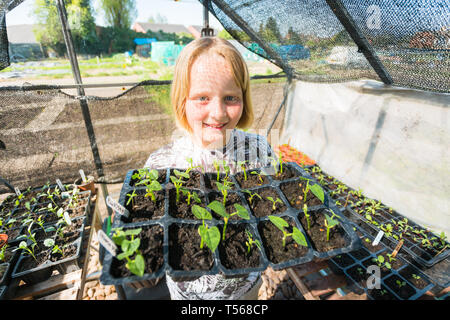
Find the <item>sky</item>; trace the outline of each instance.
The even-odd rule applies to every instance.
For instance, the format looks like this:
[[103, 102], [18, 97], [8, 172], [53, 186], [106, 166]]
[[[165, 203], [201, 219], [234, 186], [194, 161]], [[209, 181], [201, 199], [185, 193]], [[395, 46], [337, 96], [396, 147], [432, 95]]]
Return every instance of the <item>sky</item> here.
[[[171, 0], [136, 0], [136, 4], [138, 15], [136, 21], [142, 22], [146, 22], [150, 16], [156, 17], [158, 13], [167, 18], [169, 24], [182, 24], [186, 26], [191, 25], [203, 25], [203, 7], [199, 1], [195, 0], [181, 0], [177, 1]], [[26, 0], [6, 15], [6, 22], [7, 26], [11, 25], [26, 24], [33, 24], [34, 22], [30, 14], [33, 6], [34, 0]], [[105, 26], [103, 18], [101, 14], [96, 14], [99, 10], [98, 0], [91, 0], [91, 1], [97, 25]], [[224, 29], [214, 16], [210, 13], [209, 18], [210, 26], [219, 30]]]

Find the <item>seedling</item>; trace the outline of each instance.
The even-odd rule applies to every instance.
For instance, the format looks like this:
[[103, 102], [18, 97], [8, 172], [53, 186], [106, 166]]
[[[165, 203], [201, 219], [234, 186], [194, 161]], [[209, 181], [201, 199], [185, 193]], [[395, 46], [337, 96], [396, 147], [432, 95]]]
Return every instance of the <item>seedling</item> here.
[[26, 241], [21, 241], [19, 245], [16, 249], [15, 249], [11, 251], [15, 251], [21, 249], [25, 251], [25, 253], [32, 257], [33, 257], [34, 260], [37, 261], [37, 259], [35, 255], [34, 249], [36, 245], [36, 243], [32, 243], [30, 247], [29, 248]]
[[216, 181], [219, 182], [220, 180], [220, 165], [219, 161], [215, 160], [213, 161], [213, 165], [217, 173]]
[[[324, 202], [324, 196], [325, 198], [324, 192], [322, 188], [319, 184], [315, 184], [311, 186], [310, 187], [309, 181], [311, 180], [303, 177], [299, 177], [302, 179], [307, 180], [306, 186], [303, 190], [304, 198], [303, 196], [303, 200], [306, 204], [308, 190], [309, 191], [311, 191], [323, 204]], [[301, 187], [301, 184], [298, 185]]]
[[249, 194], [248, 200], [251, 206], [252, 204], [253, 199], [255, 196], [258, 197], [261, 201], [262, 199], [262, 198], [259, 194], [255, 192], [256, 193], [253, 193], [249, 190], [245, 189], [241, 191], [245, 192]]
[[197, 203], [201, 204], [201, 200], [197, 193], [193, 191], [192, 192], [185, 188], [181, 188], [181, 190], [183, 194], [186, 198], [186, 201], [189, 206], [191, 202], [191, 198]]
[[130, 203], [131, 202], [133, 208], [134, 206], [134, 198], [137, 196], [136, 191], [134, 188], [132, 193], [128, 193], [127, 196], [128, 196], [128, 200], [126, 204], [128, 206]]
[[200, 250], [201, 248], [202, 250], [205, 243], [213, 253], [215, 251], [220, 241], [220, 232], [218, 228], [214, 226], [210, 228], [205, 222], [205, 220], [211, 220], [212, 218], [211, 214], [204, 208], [197, 205], [194, 205], [191, 209], [192, 212], [197, 218], [202, 220], [202, 225], [198, 227], [198, 232], [201, 238]]
[[297, 228], [293, 226], [292, 231], [293, 232], [289, 233], [284, 229], [290, 226], [289, 225], [287, 221], [280, 217], [270, 215], [269, 217], [268, 215], [269, 220], [279, 229], [282, 231], [283, 235], [282, 241], [283, 245], [284, 248], [286, 244], [286, 240], [290, 235], [294, 241], [298, 244], [307, 247], [307, 243], [305, 237], [301, 231]]
[[132, 179], [137, 179], [141, 180], [135, 185], [137, 186], [142, 184], [146, 185], [152, 181], [154, 181], [158, 179], [159, 175], [158, 170], [154, 169], [149, 170], [148, 168], [142, 168], [144, 169], [139, 169], [138, 172], [132, 175]]
[[334, 227], [339, 224], [339, 220], [333, 218], [326, 214], [325, 213], [325, 217], [326, 219], [324, 221], [326, 228], [327, 235], [326, 237], [326, 241], [329, 241], [330, 234], [330, 230]]
[[283, 163], [282, 154], [280, 150], [278, 157], [278, 159], [275, 157], [269, 157], [269, 159], [271, 162], [275, 172], [275, 176], [279, 176], [282, 175], [283, 171]]
[[250, 254], [251, 250], [251, 249], [253, 246], [254, 243], [258, 248], [261, 252], [262, 249], [261, 244], [258, 239], [253, 239], [252, 235], [246, 228], [245, 232], [247, 236], [248, 240], [247, 242], [246, 240], [246, 244], [248, 251], [247, 249], [247, 254]]
[[150, 183], [150, 184], [146, 186], [146, 192], [145, 197], [150, 196], [152, 201], [155, 203], [156, 203], [156, 197], [154, 193], [154, 192], [158, 191], [162, 189], [162, 187], [158, 181], [155, 180]]
[[398, 288], [401, 288], [406, 285], [406, 282], [404, 281], [396, 280], [396, 285], [397, 283]]
[[224, 182], [223, 180], [223, 184], [219, 182], [216, 182], [217, 187], [220, 192], [222, 193], [223, 199], [223, 203], [224, 207], [226, 205], [226, 201], [228, 193], [228, 190], [230, 190], [233, 183], [233, 182], [225, 180]]
[[181, 172], [175, 169], [173, 172], [174, 172], [175, 176], [170, 176], [170, 178], [176, 189], [176, 201], [178, 204], [180, 197], [180, 190], [184, 182], [182, 178], [185, 177], [185, 178], [189, 178], [189, 175], [183, 172]]
[[305, 203], [303, 207], [304, 214], [307, 221], [307, 230], [310, 230], [310, 214], [308, 214], [308, 207], [306, 203]]
[[222, 240], [225, 240], [225, 234], [227, 225], [230, 217], [237, 215], [241, 218], [246, 220], [250, 219], [248, 211], [242, 206], [238, 204], [234, 204], [236, 211], [230, 214], [228, 214], [223, 204], [216, 200], [213, 200], [208, 206], [209, 208], [221, 216], [224, 220], [224, 226], [223, 231]]
[[[145, 267], [145, 261], [142, 255], [139, 250], [140, 242], [140, 238], [135, 238], [142, 230], [141, 228], [133, 229], [129, 229], [123, 232], [122, 228], [117, 228], [114, 233], [112, 237], [114, 243], [121, 247], [122, 253], [118, 254], [116, 259], [120, 260], [127, 259], [126, 268], [128, 269], [134, 274], [142, 277], [144, 275]], [[130, 259], [133, 255], [135, 255], [134, 259]], [[131, 237], [130, 241], [127, 237]]]
[[64, 254], [61, 248], [55, 243], [54, 239], [49, 238], [44, 240], [44, 245], [47, 247], [51, 248], [51, 250], [53, 254], [58, 253], [60, 253], [64, 258]]
[[237, 164], [243, 171], [244, 176], [244, 180], [247, 181], [247, 177], [246, 166], [247, 161], [238, 161]]
[[275, 211], [276, 209], [276, 204], [279, 203], [283, 204], [282, 200], [278, 198], [274, 199], [272, 198], [274, 197], [267, 197], [267, 201], [268, 200], [272, 202], [272, 211]]
[[264, 181], [262, 177], [262, 173], [257, 171], [251, 171], [250, 174], [252, 174], [257, 175], [260, 182], [259, 186], [260, 184], [261, 186], [264, 182]]

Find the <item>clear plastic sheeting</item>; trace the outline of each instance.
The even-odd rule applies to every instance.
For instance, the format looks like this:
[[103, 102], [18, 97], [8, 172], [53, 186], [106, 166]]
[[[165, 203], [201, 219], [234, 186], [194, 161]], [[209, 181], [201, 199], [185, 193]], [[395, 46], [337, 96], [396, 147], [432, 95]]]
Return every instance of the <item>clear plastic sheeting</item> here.
[[363, 80], [339, 84], [317, 84], [299, 81], [295, 82], [288, 98], [282, 142], [290, 141], [290, 144], [314, 159], [323, 170], [356, 190], [361, 189], [366, 197], [378, 200], [421, 225], [427, 226], [436, 231], [444, 231], [450, 236], [450, 167], [448, 146], [450, 145], [450, 95], [403, 88], [390, 88], [377, 81]]

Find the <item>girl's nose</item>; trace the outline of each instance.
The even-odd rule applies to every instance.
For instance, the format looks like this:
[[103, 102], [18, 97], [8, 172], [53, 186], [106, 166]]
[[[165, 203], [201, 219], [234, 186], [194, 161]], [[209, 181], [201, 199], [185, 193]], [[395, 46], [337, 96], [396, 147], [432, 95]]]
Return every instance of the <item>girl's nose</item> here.
[[218, 98], [214, 98], [210, 103], [210, 117], [216, 121], [219, 122], [224, 122], [228, 117], [226, 111], [226, 107], [225, 102]]

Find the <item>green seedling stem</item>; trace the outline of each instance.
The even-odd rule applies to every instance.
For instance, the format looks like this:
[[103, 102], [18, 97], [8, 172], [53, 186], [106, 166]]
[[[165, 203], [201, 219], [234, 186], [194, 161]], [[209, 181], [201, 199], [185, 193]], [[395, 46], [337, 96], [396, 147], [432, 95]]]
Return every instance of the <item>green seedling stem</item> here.
[[333, 219], [333, 218], [326, 214], [325, 215], [326, 220], [325, 218], [324, 222], [327, 230], [327, 236], [326, 240], [329, 241], [330, 235], [330, 230], [334, 227], [339, 224], [339, 221], [337, 219]]
[[244, 175], [244, 181], [247, 181], [247, 177], [246, 166], [247, 161], [246, 160], [244, 161], [238, 161], [237, 164], [243, 171]]
[[251, 206], [254, 197], [256, 196], [257, 197], [261, 200], [262, 200], [262, 198], [259, 194], [255, 192], [256, 193], [253, 193], [249, 190], [245, 189], [241, 191], [245, 192], [249, 194], [248, 200]]
[[290, 225], [282, 218], [275, 216], [273, 216], [269, 215], [268, 217], [271, 222], [279, 229], [282, 231], [283, 235], [282, 242], [284, 248], [286, 244], [286, 240], [290, 235], [294, 241], [298, 244], [307, 247], [307, 243], [305, 237], [301, 231], [297, 228], [293, 226], [293, 230], [290, 234], [284, 229]]
[[306, 203], [305, 203], [303, 207], [304, 214], [307, 221], [307, 230], [310, 230], [310, 214], [308, 214], [308, 207]]
[[[114, 243], [121, 247], [121, 253], [117, 255], [117, 259], [120, 260], [127, 259], [126, 268], [129, 269], [133, 274], [143, 277], [145, 270], [145, 261], [142, 255], [139, 250], [140, 242], [140, 238], [134, 238], [139, 235], [142, 230], [141, 228], [133, 229], [129, 229], [123, 232], [122, 228], [117, 228], [113, 234], [112, 239]], [[136, 255], [134, 259], [129, 258], [134, 255]]]
[[192, 192], [185, 188], [181, 188], [181, 190], [183, 194], [186, 198], [186, 201], [189, 206], [191, 203], [191, 199], [192, 199], [197, 203], [201, 203], [201, 200], [196, 192]]
[[192, 212], [197, 218], [202, 220], [202, 225], [199, 226], [198, 231], [201, 238], [200, 249], [203, 249], [205, 243], [213, 253], [216, 249], [220, 241], [220, 233], [219, 229], [215, 226], [210, 228], [205, 222], [205, 220], [211, 220], [212, 218], [211, 213], [204, 208], [197, 205], [193, 205], [191, 209]]
[[267, 197], [267, 200], [271, 201], [272, 205], [272, 211], [275, 211], [276, 209], [276, 204], [278, 203], [283, 204], [283, 203], [280, 198], [273, 199], [273, 197]]
[[214, 160], [213, 163], [213, 165], [217, 173], [216, 181], [219, 182], [220, 180], [220, 162], [216, 160]]
[[215, 182], [219, 191], [222, 193], [223, 199], [223, 204], [225, 207], [227, 198], [228, 192], [228, 190], [230, 190], [233, 183], [233, 182], [226, 180], [225, 181], [224, 179], [223, 184], [219, 182]]
[[219, 215], [224, 219], [224, 226], [223, 231], [222, 240], [225, 240], [225, 234], [228, 222], [230, 217], [237, 215], [241, 218], [246, 220], [250, 219], [248, 211], [242, 206], [238, 204], [234, 204], [236, 211], [230, 214], [228, 214], [223, 204], [216, 200], [213, 200], [208, 206], [208, 207]]
[[263, 184], [264, 181], [263, 180], [261, 176], [262, 174], [259, 172], [255, 171], [251, 171], [250, 173], [258, 176], [259, 182], [260, 180], [260, 185]]
[[64, 254], [61, 248], [55, 243], [54, 239], [49, 238], [44, 240], [44, 245], [49, 248], [51, 248], [52, 253], [60, 253], [64, 258]]
[[127, 196], [128, 196], [128, 200], [126, 204], [128, 206], [130, 203], [131, 202], [133, 208], [134, 206], [134, 199], [137, 195], [136, 193], [136, 189], [133, 189], [132, 193], [128, 193]]
[[250, 254], [251, 250], [251, 249], [253, 246], [254, 243], [258, 248], [261, 252], [262, 249], [261, 244], [258, 239], [253, 239], [252, 235], [246, 228], [245, 232], [247, 236], [248, 240], [247, 242], [246, 240], [246, 244], [248, 251], [247, 249], [247, 254]]
[[162, 187], [158, 181], [154, 180], [146, 187], [146, 192], [145, 196], [150, 196], [152, 201], [155, 203], [156, 203], [156, 199], [154, 191], [155, 192], [163, 189], [162, 188]]

